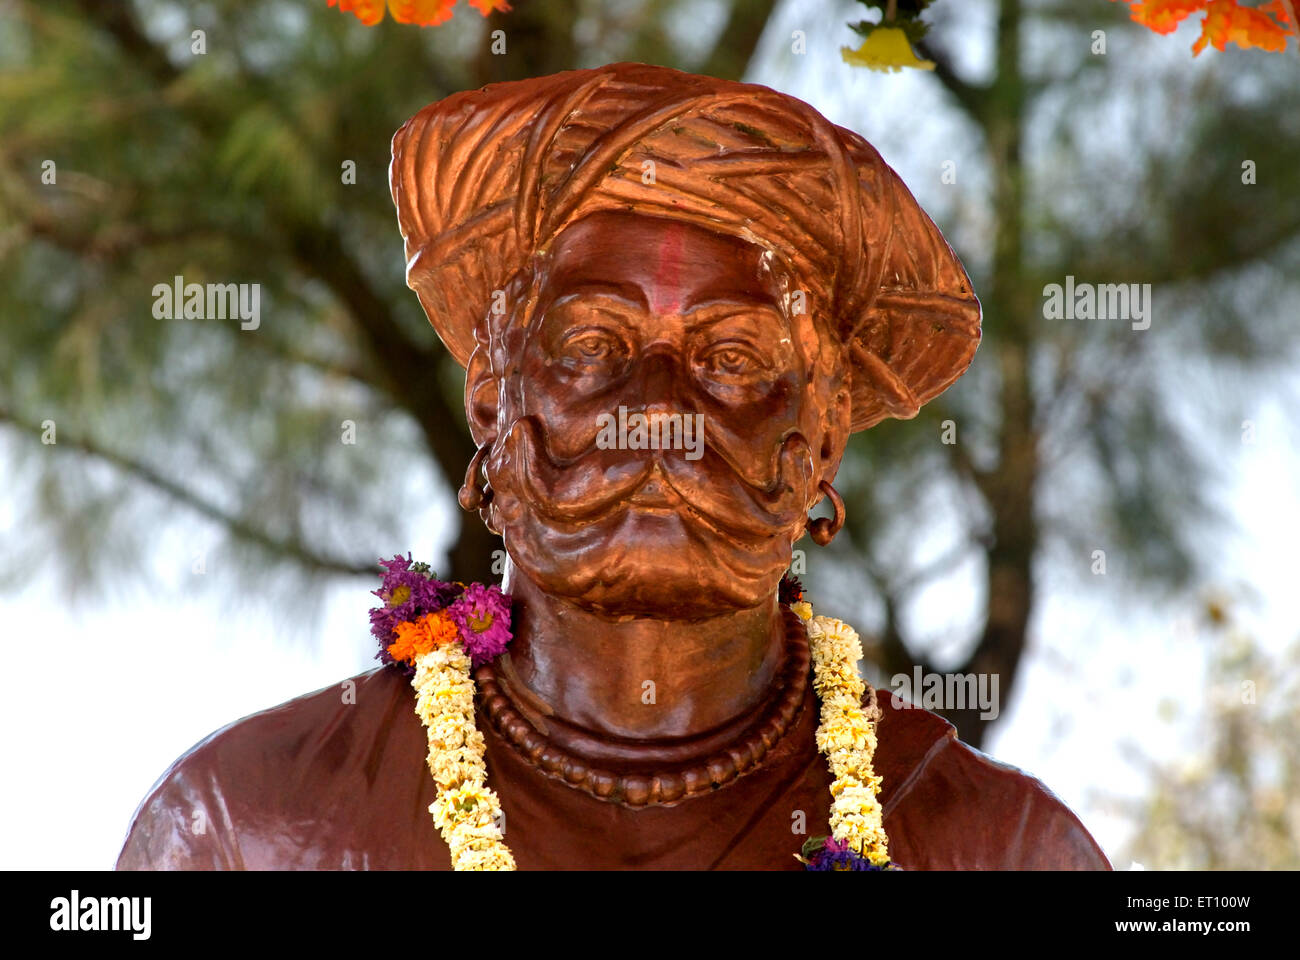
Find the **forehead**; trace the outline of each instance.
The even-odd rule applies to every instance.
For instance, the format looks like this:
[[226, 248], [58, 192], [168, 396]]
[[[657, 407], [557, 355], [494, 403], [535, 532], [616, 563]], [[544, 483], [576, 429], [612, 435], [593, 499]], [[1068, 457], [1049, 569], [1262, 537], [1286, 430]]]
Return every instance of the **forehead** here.
[[581, 288], [604, 289], [631, 299], [656, 312], [686, 310], [695, 304], [718, 301], [773, 303], [779, 293], [762, 246], [677, 220], [626, 213], [601, 212], [587, 217], [564, 230], [554, 244], [545, 286], [554, 295]]

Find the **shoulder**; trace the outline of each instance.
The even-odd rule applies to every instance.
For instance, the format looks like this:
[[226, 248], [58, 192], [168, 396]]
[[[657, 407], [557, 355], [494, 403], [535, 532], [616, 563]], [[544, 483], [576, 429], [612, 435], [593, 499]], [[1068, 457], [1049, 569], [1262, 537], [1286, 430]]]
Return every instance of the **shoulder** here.
[[875, 771], [883, 778], [881, 797], [891, 852], [897, 862], [915, 869], [1111, 869], [1107, 858], [1075, 814], [1038, 780], [1014, 766], [999, 762], [957, 739], [955, 727], [939, 716], [882, 692], [878, 695], [882, 713]]
[[165, 771], [138, 807], [117, 863], [117, 869], [255, 869], [266, 866], [313, 866], [311, 845], [291, 828], [326, 815], [340, 791], [348, 791], [350, 775], [360, 774], [389, 741], [394, 729], [405, 732], [410, 711], [409, 688], [395, 670], [370, 671], [231, 723], [196, 744]]

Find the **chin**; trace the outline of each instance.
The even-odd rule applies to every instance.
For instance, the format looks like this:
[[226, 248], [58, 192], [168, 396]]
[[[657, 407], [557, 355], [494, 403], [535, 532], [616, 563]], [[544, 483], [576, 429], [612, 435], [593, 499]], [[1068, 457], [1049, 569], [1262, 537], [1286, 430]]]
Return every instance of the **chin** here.
[[770, 601], [791, 558], [791, 540], [778, 534], [762, 539], [741, 541], [716, 532], [703, 523], [672, 510], [628, 507], [592, 522], [570, 525], [542, 519], [529, 512], [502, 532], [513, 564], [542, 589], [608, 618], [704, 619], [751, 608]]

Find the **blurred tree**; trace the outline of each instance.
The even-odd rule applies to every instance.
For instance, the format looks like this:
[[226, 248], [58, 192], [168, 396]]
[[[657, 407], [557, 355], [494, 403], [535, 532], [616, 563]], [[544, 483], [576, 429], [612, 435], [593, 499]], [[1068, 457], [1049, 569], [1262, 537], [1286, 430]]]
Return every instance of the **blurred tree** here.
[[1232, 619], [1228, 608], [1220, 602], [1209, 602], [1204, 610], [1203, 625], [1211, 641], [1206, 683], [1200, 697], [1191, 696], [1170, 710], [1192, 713], [1197, 749], [1176, 758], [1152, 757], [1141, 744], [1131, 744], [1128, 751], [1150, 776], [1151, 794], [1130, 812], [1138, 831], [1120, 863], [1135, 861], [1150, 869], [1235, 870], [1300, 869], [1300, 642], [1294, 642], [1289, 649], [1272, 653]]

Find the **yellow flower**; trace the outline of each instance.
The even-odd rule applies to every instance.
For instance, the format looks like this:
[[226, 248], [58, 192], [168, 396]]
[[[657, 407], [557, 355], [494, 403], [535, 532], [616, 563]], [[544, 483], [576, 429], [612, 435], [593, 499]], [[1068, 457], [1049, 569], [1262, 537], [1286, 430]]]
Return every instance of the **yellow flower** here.
[[422, 690], [445, 683], [462, 682], [473, 682], [469, 679], [470, 659], [459, 643], [447, 643], [435, 647], [416, 661], [417, 672], [412, 682], [416, 690]]
[[866, 783], [876, 784], [877, 789], [881, 779], [872, 772], [871, 758], [865, 754], [874, 749], [874, 741], [862, 750], [848, 749], [833, 750], [827, 753], [828, 762], [831, 772], [836, 779], [856, 780]]
[[805, 601], [799, 601], [790, 605], [791, 611], [795, 613], [802, 621], [806, 622], [810, 620], [813, 614], [811, 604]]
[[856, 715], [846, 714], [833, 721], [822, 724], [817, 731], [816, 738], [819, 749], [825, 753], [837, 750], [861, 750], [866, 747], [874, 731], [873, 725], [858, 711]]
[[824, 697], [833, 692], [843, 693], [857, 703], [865, 691], [865, 683], [857, 673], [856, 667], [841, 663], [823, 665], [815, 665], [814, 688], [820, 696]]
[[471, 822], [476, 822], [489, 805], [489, 791], [483, 784], [469, 783], [441, 792], [430, 809], [439, 828], [454, 831], [458, 826]]
[[433, 778], [440, 788], [452, 788], [462, 784], [482, 779], [486, 776], [486, 764], [480, 760], [454, 759], [445, 755], [430, 759], [429, 766]]
[[829, 711], [844, 711], [860, 709], [861, 703], [861, 695], [855, 695], [853, 691], [842, 687], [832, 686], [822, 694], [822, 715], [827, 716]]
[[914, 52], [904, 31], [897, 27], [882, 27], [875, 28], [856, 51], [846, 47], [841, 48], [842, 59], [851, 65], [864, 67], [881, 72], [897, 72], [904, 67], [928, 70], [934, 70], [934, 62], [919, 59]]
[[451, 715], [449, 716], [436, 716], [428, 726], [428, 740], [431, 746], [436, 745], [441, 750], [451, 750], [460, 749], [465, 742], [468, 731], [472, 724], [472, 720], [468, 721], [461, 715]]
[[497, 871], [510, 871], [516, 869], [515, 861], [503, 843], [497, 843], [481, 848], [472, 848], [463, 852], [456, 860], [454, 865], [456, 870]]

